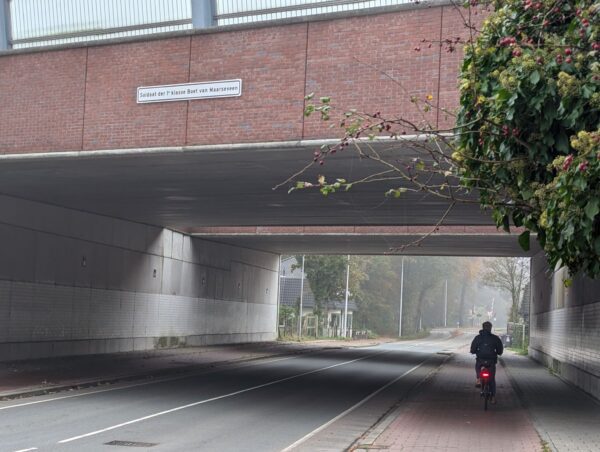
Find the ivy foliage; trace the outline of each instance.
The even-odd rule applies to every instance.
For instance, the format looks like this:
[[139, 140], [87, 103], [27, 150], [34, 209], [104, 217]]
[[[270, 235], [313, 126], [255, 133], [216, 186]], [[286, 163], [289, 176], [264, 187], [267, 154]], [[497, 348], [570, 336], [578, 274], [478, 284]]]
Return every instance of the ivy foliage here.
[[462, 185], [479, 190], [481, 205], [492, 208], [496, 223], [508, 230], [510, 223], [526, 229], [519, 239], [522, 246], [528, 249], [530, 232], [535, 232], [552, 266], [565, 265], [573, 275], [581, 271], [593, 279], [600, 275], [600, 3], [589, 0], [497, 0], [492, 2], [494, 9], [484, 22], [476, 41], [466, 47], [460, 78], [460, 109], [457, 121], [458, 146], [452, 157], [459, 169]]

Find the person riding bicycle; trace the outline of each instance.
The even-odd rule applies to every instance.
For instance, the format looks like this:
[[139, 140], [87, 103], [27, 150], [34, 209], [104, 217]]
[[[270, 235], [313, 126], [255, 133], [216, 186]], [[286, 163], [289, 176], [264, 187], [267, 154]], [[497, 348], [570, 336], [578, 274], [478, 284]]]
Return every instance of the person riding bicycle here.
[[487, 321], [482, 324], [482, 329], [476, 337], [472, 341], [470, 349], [470, 354], [475, 354], [477, 358], [475, 367], [476, 371], [476, 388], [481, 386], [480, 374], [481, 368], [484, 364], [490, 372], [491, 377], [490, 379], [491, 403], [495, 403], [496, 387], [495, 377], [496, 369], [497, 357], [503, 353], [503, 345], [501, 339], [492, 333], [492, 326], [491, 322]]

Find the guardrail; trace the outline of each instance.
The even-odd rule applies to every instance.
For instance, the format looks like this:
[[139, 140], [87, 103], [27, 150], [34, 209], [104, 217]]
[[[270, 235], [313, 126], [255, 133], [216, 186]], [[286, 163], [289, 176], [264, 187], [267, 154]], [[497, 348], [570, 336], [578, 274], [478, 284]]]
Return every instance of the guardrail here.
[[0, 50], [53, 45], [168, 32], [199, 28], [284, 19], [303, 16], [324, 14], [420, 2], [416, 0], [0, 0]]

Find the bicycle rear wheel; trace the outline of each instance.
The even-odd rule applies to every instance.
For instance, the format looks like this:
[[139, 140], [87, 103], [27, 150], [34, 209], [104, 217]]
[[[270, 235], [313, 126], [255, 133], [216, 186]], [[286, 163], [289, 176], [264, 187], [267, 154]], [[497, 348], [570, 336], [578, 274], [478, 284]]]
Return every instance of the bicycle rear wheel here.
[[484, 411], [488, 411], [488, 404], [490, 397], [490, 390], [489, 383], [485, 382], [482, 388], [482, 393], [484, 400]]

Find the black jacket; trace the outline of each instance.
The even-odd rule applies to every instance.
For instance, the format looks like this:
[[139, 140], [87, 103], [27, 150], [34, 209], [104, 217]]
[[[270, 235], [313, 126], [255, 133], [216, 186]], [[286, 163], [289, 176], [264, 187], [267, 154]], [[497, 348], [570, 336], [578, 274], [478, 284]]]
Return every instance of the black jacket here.
[[474, 338], [471, 344], [470, 351], [471, 354], [476, 354], [478, 359], [488, 359], [497, 362], [497, 356], [502, 355], [503, 351], [503, 345], [501, 339], [497, 336], [485, 330], [480, 330], [479, 335]]

